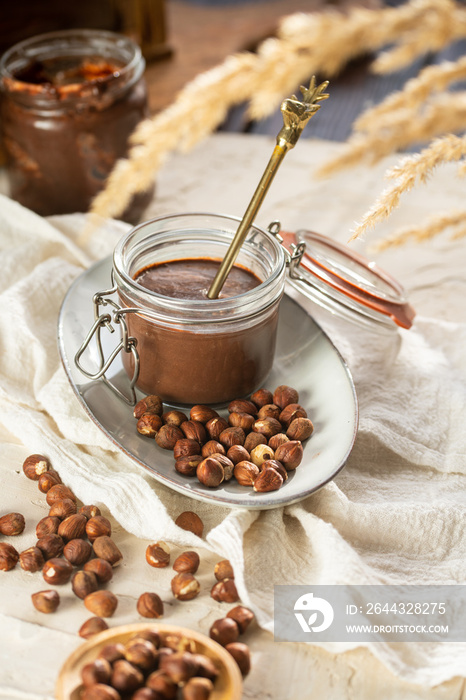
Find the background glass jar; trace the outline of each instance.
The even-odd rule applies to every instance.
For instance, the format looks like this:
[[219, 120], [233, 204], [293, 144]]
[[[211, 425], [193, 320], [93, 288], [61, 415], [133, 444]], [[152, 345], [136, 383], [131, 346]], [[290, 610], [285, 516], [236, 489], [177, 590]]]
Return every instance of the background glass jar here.
[[[40, 35], [16, 44], [5, 53], [0, 62], [0, 82], [2, 93], [1, 125], [9, 179], [11, 197], [42, 216], [87, 211], [92, 199], [102, 188], [116, 160], [127, 155], [128, 138], [136, 126], [148, 113], [146, 85], [143, 76], [145, 65], [140, 49], [130, 38], [111, 32], [96, 30], [69, 30]], [[151, 191], [136, 196], [122, 216], [124, 220], [137, 224], [152, 195]]]
[[[252, 227], [236, 261], [260, 278], [261, 283], [249, 291], [229, 298], [207, 299], [180, 299], [160, 295], [141, 286], [134, 279], [141, 270], [157, 263], [194, 258], [222, 260], [239, 223], [239, 219], [211, 214], [184, 214], [159, 218], [142, 224], [134, 229], [118, 243], [114, 251], [113, 273], [120, 303], [126, 310], [125, 317], [129, 335], [136, 338], [140, 365], [137, 387], [147, 394], [157, 394], [170, 404], [220, 404], [249, 394], [263, 384], [273, 365], [279, 305], [284, 289], [286, 268], [284, 251], [275, 237], [256, 227]], [[123, 353], [123, 364], [129, 376], [134, 376], [134, 359], [132, 353]]]

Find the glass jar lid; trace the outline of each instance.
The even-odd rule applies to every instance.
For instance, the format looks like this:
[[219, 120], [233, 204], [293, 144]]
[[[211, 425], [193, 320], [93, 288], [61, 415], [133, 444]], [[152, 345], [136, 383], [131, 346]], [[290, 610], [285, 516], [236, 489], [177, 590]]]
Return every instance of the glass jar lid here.
[[[368, 259], [348, 247], [325, 236], [309, 230], [300, 230], [295, 233], [280, 231], [278, 235], [283, 239], [282, 244], [291, 256], [298, 260], [299, 264], [291, 265], [289, 283], [310, 299], [333, 312], [364, 324], [378, 324], [394, 331], [398, 326], [409, 330], [416, 313], [407, 300], [404, 289], [395, 278]], [[276, 235], [275, 222], [268, 229]]]

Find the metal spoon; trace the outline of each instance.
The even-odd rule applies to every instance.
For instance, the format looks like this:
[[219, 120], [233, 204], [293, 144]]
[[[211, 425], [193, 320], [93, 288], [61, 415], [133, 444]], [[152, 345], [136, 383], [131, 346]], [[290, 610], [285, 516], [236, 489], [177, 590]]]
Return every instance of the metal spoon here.
[[217, 298], [234, 263], [253, 221], [256, 216], [281, 162], [288, 151], [294, 147], [308, 121], [321, 108], [318, 103], [330, 97], [324, 92], [328, 85], [328, 80], [315, 87], [315, 77], [313, 77], [308, 88], [301, 86], [302, 102], [294, 95], [290, 98], [285, 99], [281, 105], [284, 124], [277, 137], [273, 153], [228, 249], [226, 254], [209, 289], [207, 296], [211, 299]]

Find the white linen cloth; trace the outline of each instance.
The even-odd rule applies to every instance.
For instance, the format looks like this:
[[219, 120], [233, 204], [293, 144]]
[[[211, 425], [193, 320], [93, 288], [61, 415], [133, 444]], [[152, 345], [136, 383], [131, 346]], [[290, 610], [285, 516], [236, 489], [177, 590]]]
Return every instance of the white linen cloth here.
[[[219, 507], [187, 499], [155, 481], [115, 447], [85, 414], [75, 397], [61, 365], [57, 348], [57, 318], [63, 298], [72, 281], [92, 262], [110, 254], [117, 240], [130, 227], [120, 222], [109, 222], [92, 235], [83, 249], [78, 243], [84, 220], [82, 214], [44, 220], [3, 196], [0, 201], [0, 245], [2, 269], [0, 280], [0, 424], [2, 432], [32, 453], [45, 453], [82, 502], [103, 503], [124, 529], [140, 538], [169, 541], [187, 547], [204, 546], [232, 562], [242, 602], [255, 610], [262, 628], [273, 630], [273, 584], [466, 583], [465, 493], [466, 439], [464, 420], [466, 413], [466, 324], [458, 296], [466, 255], [460, 247], [453, 255], [446, 244], [432, 244], [432, 259], [414, 270], [412, 293], [422, 308], [412, 330], [399, 332], [397, 342], [328, 317], [323, 311], [316, 314], [350, 366], [359, 399], [360, 419], [358, 437], [346, 467], [333, 482], [297, 505], [261, 512]], [[392, 672], [409, 681], [432, 686], [456, 676], [466, 676], [465, 644], [378, 644], [368, 647]], [[153, 214], [192, 208], [192, 202], [176, 200], [179, 196], [169, 173], [161, 179]], [[195, 510], [205, 522], [204, 542], [175, 526], [174, 519], [183, 510]], [[351, 198], [352, 177], [346, 173], [335, 180], [348, 188], [341, 202], [341, 217], [357, 217]], [[447, 294], [458, 302], [454, 314], [450, 305], [428, 316], [428, 296]], [[232, 142], [223, 136], [216, 162], [204, 163], [209, 177], [220, 166], [222, 148], [232, 149]], [[319, 231], [329, 234], [334, 211], [319, 219]], [[317, 163], [335, 146], [313, 145]], [[194, 155], [178, 157], [187, 172], [195, 165]], [[362, 206], [371, 196], [371, 188], [359, 182]], [[409, 280], [404, 252], [399, 250], [401, 275]], [[259, 157], [270, 151], [269, 141], [257, 141]], [[316, 197], [329, 185], [318, 183], [310, 194]], [[305, 147], [302, 160], [291, 162], [290, 168], [304, 169]], [[340, 652], [355, 645], [327, 645], [328, 649]], [[441, 253], [444, 248], [448, 270], [442, 269]], [[394, 263], [396, 252], [389, 252], [384, 260]], [[373, 182], [374, 173], [366, 173], [367, 184]], [[2, 479], [9, 478], [1, 464]], [[284, 199], [276, 208], [285, 210]], [[242, 172], [233, 164], [233, 174]], [[440, 279], [438, 293], [433, 283]], [[221, 202], [211, 209], [222, 210]]]

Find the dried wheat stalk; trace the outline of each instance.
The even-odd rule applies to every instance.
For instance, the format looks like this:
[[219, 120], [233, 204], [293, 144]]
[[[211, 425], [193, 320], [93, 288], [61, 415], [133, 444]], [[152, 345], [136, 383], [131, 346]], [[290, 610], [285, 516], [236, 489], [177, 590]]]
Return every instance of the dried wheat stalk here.
[[419, 153], [405, 158], [396, 166], [386, 172], [386, 178], [396, 180], [391, 187], [386, 189], [364, 216], [354, 231], [350, 240], [354, 240], [377, 223], [387, 218], [390, 214], [399, 204], [401, 196], [412, 189], [417, 182], [425, 183], [436, 167], [444, 163], [458, 161], [466, 155], [466, 137], [460, 137], [451, 134], [435, 140], [426, 148]]

